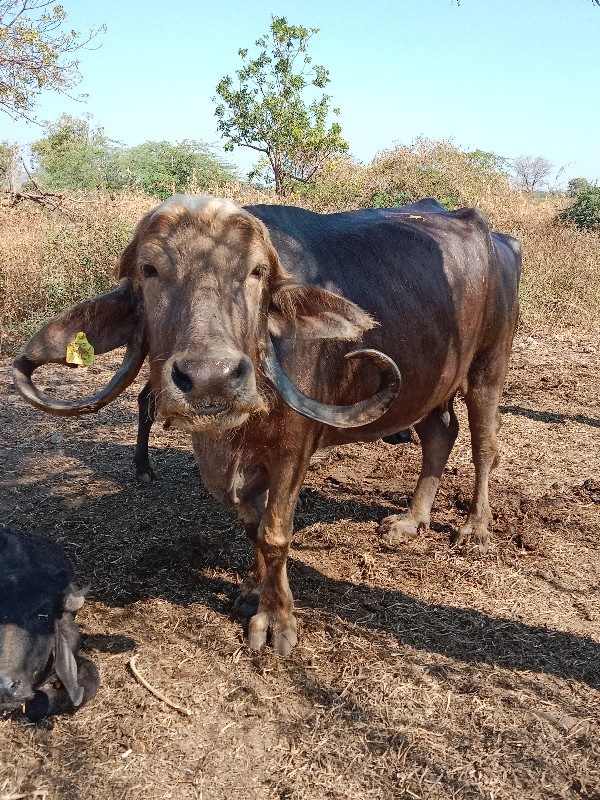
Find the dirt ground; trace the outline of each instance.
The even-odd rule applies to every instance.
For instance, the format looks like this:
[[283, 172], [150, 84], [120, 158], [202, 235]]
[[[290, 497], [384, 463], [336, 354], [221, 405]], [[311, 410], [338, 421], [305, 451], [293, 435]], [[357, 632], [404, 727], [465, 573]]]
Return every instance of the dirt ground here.
[[[502, 460], [491, 482], [495, 542], [486, 556], [450, 547], [452, 536], [465, 517], [473, 476], [463, 403], [458, 404], [462, 427], [434, 508], [432, 529], [394, 552], [383, 547], [376, 532], [378, 519], [405, 506], [420, 467], [419, 445], [366, 444], [343, 447], [314, 461], [300, 499], [289, 577], [297, 604], [301, 641], [289, 658], [249, 651], [231, 606], [249, 561], [249, 549], [234, 516], [220, 508], [201, 486], [186, 435], [156, 426], [150, 443], [158, 480], [146, 486], [136, 484], [131, 465], [140, 382], [98, 416], [70, 420], [48, 417], [25, 405], [11, 388], [9, 360], [0, 361], [0, 520], [10, 527], [41, 532], [62, 543], [91, 592], [79, 616], [87, 654], [99, 667], [103, 684], [96, 698], [78, 713], [33, 725], [17, 712], [0, 716], [0, 799], [47, 800], [201, 800], [306, 800], [450, 798], [600, 800], [600, 342], [591, 336], [539, 333], [518, 336], [503, 402]], [[89, 371], [54, 369], [47, 380], [72, 392], [89, 381]], [[139, 673], [190, 715], [171, 708], [134, 680], [128, 662], [136, 653]], [[109, 363], [91, 368], [96, 381], [105, 380]]]

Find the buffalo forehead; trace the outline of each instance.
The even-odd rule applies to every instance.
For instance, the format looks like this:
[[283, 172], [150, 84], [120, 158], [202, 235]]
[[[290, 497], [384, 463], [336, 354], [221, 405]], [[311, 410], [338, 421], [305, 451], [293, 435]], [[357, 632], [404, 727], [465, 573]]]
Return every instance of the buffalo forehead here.
[[49, 573], [41, 570], [25, 570], [0, 571], [0, 622], [15, 621], [25, 618], [48, 606], [55, 607], [59, 606], [69, 585], [67, 578], [64, 574]]
[[164, 216], [157, 219], [140, 243], [138, 251], [138, 262], [142, 264], [147, 262], [155, 264], [166, 259], [167, 263], [178, 267], [189, 262], [195, 268], [202, 266], [219, 269], [245, 265], [269, 264], [269, 254], [268, 243], [260, 235], [258, 229], [239, 217], [224, 219], [209, 225], [203, 218], [194, 217], [176, 220]]
[[225, 216], [238, 213], [244, 213], [242, 207], [234, 201], [226, 198], [219, 198], [209, 195], [190, 195], [178, 194], [170, 197], [154, 209], [152, 216], [158, 215], [166, 211], [172, 211], [181, 208], [193, 215], [216, 216]]

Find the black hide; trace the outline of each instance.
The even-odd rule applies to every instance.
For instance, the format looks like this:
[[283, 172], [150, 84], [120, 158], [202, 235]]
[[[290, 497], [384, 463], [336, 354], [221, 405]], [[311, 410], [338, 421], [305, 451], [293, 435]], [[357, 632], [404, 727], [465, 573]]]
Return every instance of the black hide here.
[[99, 685], [98, 672], [93, 664], [79, 657], [80, 635], [74, 614], [83, 604], [83, 592], [75, 588], [73, 581], [75, 577], [73, 566], [59, 545], [42, 536], [0, 529], [0, 710], [24, 706], [26, 715], [35, 721], [52, 714], [76, 710], [95, 695]]

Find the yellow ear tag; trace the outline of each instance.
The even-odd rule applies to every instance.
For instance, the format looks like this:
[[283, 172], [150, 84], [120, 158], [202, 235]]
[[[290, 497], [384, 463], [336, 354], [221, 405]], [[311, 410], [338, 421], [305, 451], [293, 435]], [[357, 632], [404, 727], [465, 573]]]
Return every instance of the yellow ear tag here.
[[84, 332], [78, 332], [74, 340], [68, 344], [66, 354], [66, 362], [70, 364], [74, 364], [82, 366], [92, 366], [94, 359], [94, 347], [88, 341]]
[[425, 218], [424, 217], [420, 215], [411, 215], [413, 214], [409, 215], [409, 219], [417, 219], [421, 220]]

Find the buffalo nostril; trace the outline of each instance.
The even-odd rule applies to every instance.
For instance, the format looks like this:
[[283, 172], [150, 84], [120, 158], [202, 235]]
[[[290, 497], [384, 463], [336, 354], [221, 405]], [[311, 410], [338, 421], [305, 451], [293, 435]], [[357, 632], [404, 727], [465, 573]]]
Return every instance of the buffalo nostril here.
[[172, 367], [172, 379], [174, 384], [185, 394], [187, 394], [193, 390], [193, 383], [189, 376], [178, 367], [175, 362]]
[[246, 380], [253, 368], [252, 364], [248, 358], [242, 357], [236, 366], [231, 369], [230, 379], [235, 386], [240, 385]]

